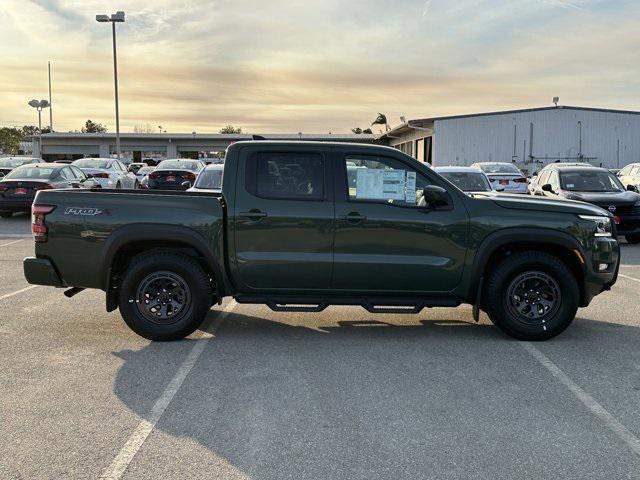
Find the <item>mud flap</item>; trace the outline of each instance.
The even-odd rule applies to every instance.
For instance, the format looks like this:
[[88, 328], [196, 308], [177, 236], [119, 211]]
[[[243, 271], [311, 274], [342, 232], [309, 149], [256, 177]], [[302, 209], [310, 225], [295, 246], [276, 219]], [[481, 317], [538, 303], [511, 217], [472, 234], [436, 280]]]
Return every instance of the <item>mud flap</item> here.
[[473, 318], [476, 323], [479, 322], [480, 312], [480, 306], [482, 299], [482, 294], [484, 279], [484, 277], [481, 277], [479, 283], [475, 301], [472, 311]]

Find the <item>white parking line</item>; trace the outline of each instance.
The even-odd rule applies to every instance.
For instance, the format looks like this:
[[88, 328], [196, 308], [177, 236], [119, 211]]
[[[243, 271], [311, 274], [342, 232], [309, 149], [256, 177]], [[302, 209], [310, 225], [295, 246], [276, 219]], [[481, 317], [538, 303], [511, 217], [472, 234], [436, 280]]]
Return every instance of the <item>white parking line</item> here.
[[18, 238], [25, 239], [30, 238], [33, 236], [30, 234], [10, 234], [0, 233], [0, 238]]
[[15, 244], [20, 242], [24, 240], [25, 239], [21, 239], [17, 240], [3, 244], [0, 244], [0, 247], [3, 247]]
[[2, 296], [0, 296], [0, 300], [4, 300], [5, 299], [24, 292], [38, 287], [40, 285], [31, 285], [24, 288]]
[[640, 279], [635, 278], [624, 274], [619, 273], [618, 276], [623, 278], [637, 282], [640, 282]]
[[[154, 428], [202, 353], [207, 343], [214, 336], [202, 331], [197, 340], [186, 358], [182, 363], [162, 394], [154, 404], [147, 418], [140, 422], [112, 462], [99, 478], [113, 480], [120, 479], [131, 462]], [[233, 299], [222, 311], [213, 324], [211, 329], [214, 334], [229, 313], [238, 305]]]
[[586, 392], [574, 382], [566, 374], [535, 346], [529, 342], [522, 342], [521, 345], [543, 366], [572, 393], [579, 400], [590, 410], [592, 414], [604, 422], [604, 424], [631, 448], [636, 455], [640, 456], [640, 439], [637, 437], [622, 424], [590, 395]]

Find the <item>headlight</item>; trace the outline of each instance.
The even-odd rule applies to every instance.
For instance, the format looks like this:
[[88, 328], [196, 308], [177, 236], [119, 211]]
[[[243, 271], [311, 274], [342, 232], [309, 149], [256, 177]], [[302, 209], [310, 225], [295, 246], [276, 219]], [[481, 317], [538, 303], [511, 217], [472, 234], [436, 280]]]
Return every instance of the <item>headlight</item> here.
[[612, 225], [610, 217], [599, 216], [583, 215], [578, 215], [581, 219], [590, 221], [595, 224], [596, 230], [593, 236], [600, 237], [612, 237]]

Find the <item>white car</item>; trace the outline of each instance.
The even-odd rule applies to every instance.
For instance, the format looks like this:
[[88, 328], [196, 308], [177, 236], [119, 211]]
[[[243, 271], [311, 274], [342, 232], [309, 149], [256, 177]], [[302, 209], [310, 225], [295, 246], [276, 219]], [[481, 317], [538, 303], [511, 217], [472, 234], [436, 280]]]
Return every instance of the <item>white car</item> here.
[[617, 174], [618, 177], [624, 186], [627, 188], [631, 185], [635, 187], [638, 190], [640, 190], [640, 163], [633, 163], [626, 166], [620, 170]]
[[138, 180], [140, 188], [148, 189], [148, 175], [157, 168], [154, 166], [143, 166], [136, 172], [136, 176]]
[[106, 158], [82, 158], [71, 163], [82, 170], [86, 175], [96, 179], [100, 184], [101, 188], [116, 189], [135, 189], [139, 188], [139, 182], [135, 174], [128, 172], [126, 167], [121, 162], [116, 159]]
[[492, 187], [497, 186], [503, 187], [505, 193], [528, 194], [528, 182], [526, 177], [514, 164], [506, 162], [480, 162], [470, 165], [472, 167], [481, 169], [487, 176], [491, 183]]
[[445, 166], [441, 167], [435, 167], [433, 170], [463, 191], [468, 193], [477, 192], [504, 191], [499, 185], [492, 186], [490, 181], [486, 174], [481, 170], [473, 167], [455, 166]]
[[200, 172], [194, 185], [186, 191], [195, 192], [222, 193], [222, 183], [224, 164], [210, 164], [205, 169]]

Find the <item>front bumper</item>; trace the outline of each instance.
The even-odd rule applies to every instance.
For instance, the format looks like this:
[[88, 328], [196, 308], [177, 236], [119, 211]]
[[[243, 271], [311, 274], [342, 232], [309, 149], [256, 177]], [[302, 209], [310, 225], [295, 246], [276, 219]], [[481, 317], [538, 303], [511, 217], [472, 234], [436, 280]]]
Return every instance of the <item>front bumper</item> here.
[[[593, 249], [589, 253], [590, 257], [585, 259], [585, 276], [583, 301], [581, 305], [583, 307], [587, 306], [596, 295], [611, 288], [617, 279], [620, 261], [620, 252], [619, 245], [616, 239], [611, 237], [598, 237], [594, 239]], [[607, 265], [606, 269], [600, 270], [599, 265]]]
[[61, 278], [52, 262], [48, 259], [32, 257], [26, 257], [23, 261], [23, 269], [25, 278], [30, 284], [43, 285], [58, 287], [65, 287], [65, 284]]

